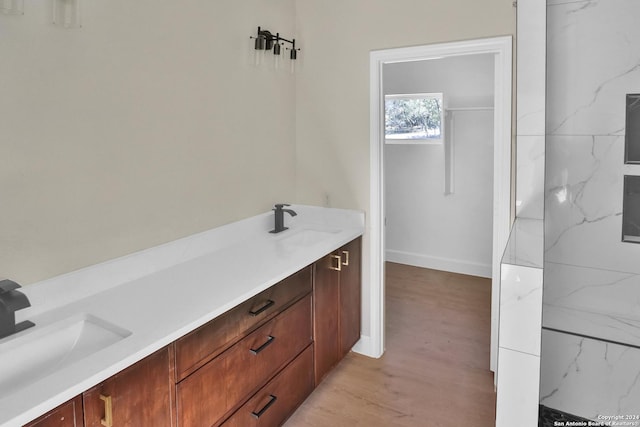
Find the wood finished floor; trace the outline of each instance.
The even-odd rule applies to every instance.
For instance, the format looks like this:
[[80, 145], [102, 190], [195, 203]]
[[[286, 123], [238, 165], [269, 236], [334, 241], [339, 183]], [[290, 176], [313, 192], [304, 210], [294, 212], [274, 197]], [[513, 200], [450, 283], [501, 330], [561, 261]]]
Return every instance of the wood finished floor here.
[[489, 279], [432, 270], [391, 263], [386, 264], [386, 305], [387, 309], [386, 352], [380, 359], [372, 359], [352, 352], [339, 364], [287, 422], [285, 427], [400, 426], [448, 427], [453, 426], [486, 427], [495, 426], [495, 397], [492, 374], [489, 369], [491, 284]]

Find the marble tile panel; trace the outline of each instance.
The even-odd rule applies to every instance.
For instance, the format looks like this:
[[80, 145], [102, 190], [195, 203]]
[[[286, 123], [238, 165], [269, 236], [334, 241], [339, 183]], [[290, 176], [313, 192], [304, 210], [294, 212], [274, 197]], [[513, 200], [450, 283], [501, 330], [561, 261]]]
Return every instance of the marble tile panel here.
[[625, 94], [638, 92], [640, 77], [640, 27], [637, 23], [640, 15], [640, 3], [636, 0], [591, 0], [574, 2], [549, 2], [547, 17], [547, 87], [546, 120], [547, 134], [568, 135], [623, 135], [625, 126]]
[[496, 410], [496, 427], [536, 427], [538, 423], [538, 417], [540, 369], [540, 357], [518, 352], [500, 347], [498, 357], [499, 368], [498, 373]]
[[623, 317], [615, 313], [596, 313], [563, 306], [558, 306], [545, 303], [543, 306], [543, 327], [591, 337], [595, 339], [601, 339], [634, 346], [640, 347], [640, 320], [634, 320]]
[[518, 135], [517, 142], [516, 215], [519, 217], [538, 219], [544, 219], [544, 192], [545, 148], [545, 136], [522, 136]]
[[499, 342], [498, 346], [538, 356], [540, 355], [540, 333], [542, 325], [542, 296], [543, 276], [542, 269], [501, 264], [500, 310]]
[[640, 414], [640, 349], [605, 342], [553, 331], [543, 330], [540, 375], [540, 404], [593, 420], [602, 415], [625, 415]]
[[552, 262], [635, 273], [640, 273], [640, 245], [621, 242], [622, 210], [624, 138], [620, 136], [548, 136], [546, 144], [545, 187], [545, 260]]
[[517, 135], [545, 135], [545, 103], [546, 21], [546, 4], [537, 0], [522, 0], [518, 2], [517, 15], [517, 108]]
[[544, 264], [543, 259], [544, 220], [523, 218], [517, 217], [512, 227], [506, 247], [502, 258], [501, 263], [527, 267], [542, 268]]
[[544, 303], [602, 314], [640, 321], [640, 274], [628, 273], [553, 263], [545, 262], [544, 277], [545, 284], [544, 293]]

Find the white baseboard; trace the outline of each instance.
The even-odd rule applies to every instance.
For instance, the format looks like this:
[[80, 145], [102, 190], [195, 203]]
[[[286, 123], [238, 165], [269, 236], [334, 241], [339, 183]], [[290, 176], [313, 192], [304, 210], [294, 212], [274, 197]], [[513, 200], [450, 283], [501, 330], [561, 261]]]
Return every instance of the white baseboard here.
[[370, 357], [374, 358], [378, 358], [382, 356], [382, 352], [377, 349], [371, 337], [367, 335], [361, 335], [360, 340], [356, 343], [352, 349], [354, 352]]
[[408, 265], [470, 275], [488, 278], [492, 278], [492, 268], [491, 264], [486, 264], [456, 259], [438, 257], [402, 251], [392, 250], [387, 249], [385, 254], [386, 256], [386, 261], [394, 262]]

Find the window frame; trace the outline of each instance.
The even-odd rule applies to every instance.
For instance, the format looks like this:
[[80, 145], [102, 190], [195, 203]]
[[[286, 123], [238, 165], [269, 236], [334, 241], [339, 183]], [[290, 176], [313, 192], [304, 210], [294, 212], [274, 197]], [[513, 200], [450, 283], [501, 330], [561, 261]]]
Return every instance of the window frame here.
[[[383, 124], [384, 140], [385, 144], [398, 145], [443, 145], [445, 140], [445, 121], [444, 94], [441, 92], [426, 92], [422, 93], [396, 94], [398, 93], [388, 94], [384, 94], [384, 103], [383, 110], [385, 113], [385, 121]], [[436, 138], [427, 137], [419, 138], [388, 138], [386, 131], [386, 101], [389, 99], [428, 99], [431, 98], [435, 98], [439, 100], [440, 110], [440, 135]]]

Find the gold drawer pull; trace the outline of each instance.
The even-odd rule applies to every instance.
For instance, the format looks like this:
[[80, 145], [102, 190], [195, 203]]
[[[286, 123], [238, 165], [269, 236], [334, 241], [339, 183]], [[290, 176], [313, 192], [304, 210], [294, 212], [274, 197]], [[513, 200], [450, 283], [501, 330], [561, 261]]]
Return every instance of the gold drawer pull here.
[[108, 427], [113, 427], [113, 419], [112, 400], [112, 396], [106, 396], [100, 393], [100, 399], [104, 402], [104, 406], [105, 418], [101, 419], [101, 425]]
[[[330, 264], [329, 269], [337, 271], [341, 271], [342, 262], [342, 258], [341, 255], [331, 255], [331, 260]], [[337, 262], [335, 267], [332, 265], [334, 260], [338, 261]]]
[[345, 256], [345, 261], [342, 262], [342, 265], [347, 266], [349, 265], [349, 251], [342, 251], [342, 255], [343, 253]]

